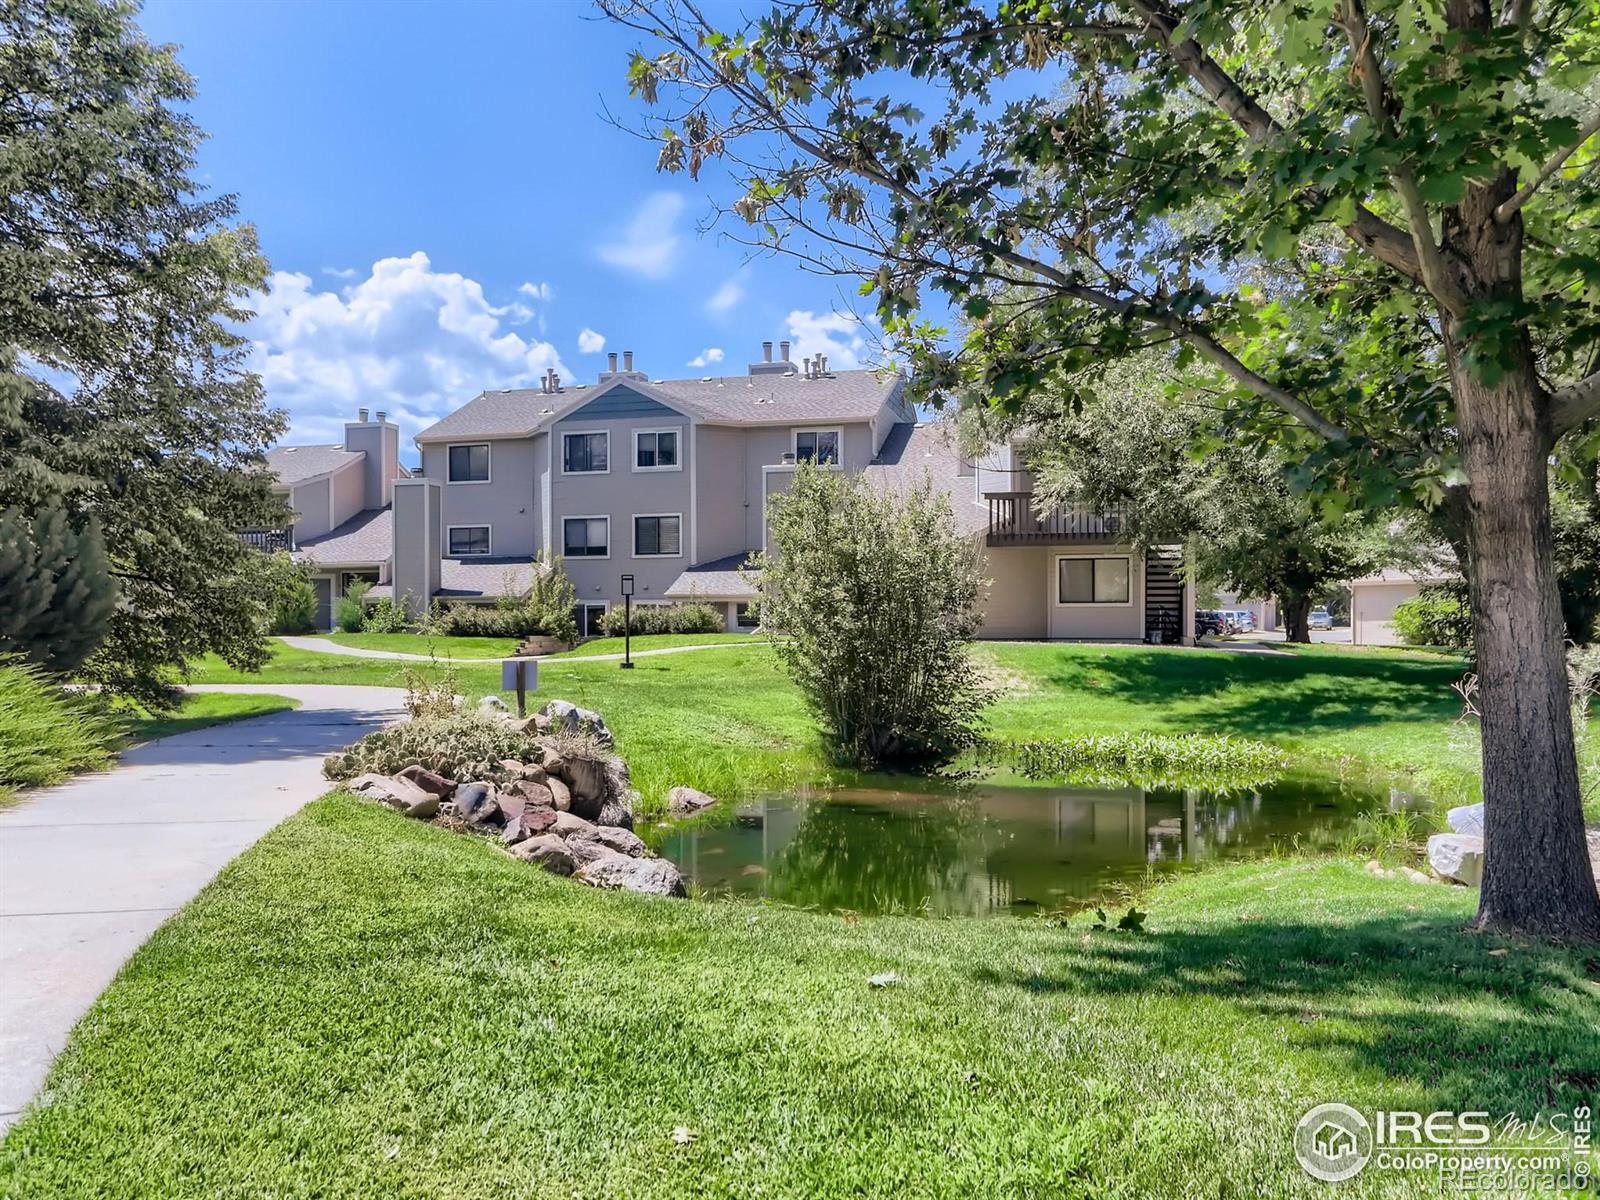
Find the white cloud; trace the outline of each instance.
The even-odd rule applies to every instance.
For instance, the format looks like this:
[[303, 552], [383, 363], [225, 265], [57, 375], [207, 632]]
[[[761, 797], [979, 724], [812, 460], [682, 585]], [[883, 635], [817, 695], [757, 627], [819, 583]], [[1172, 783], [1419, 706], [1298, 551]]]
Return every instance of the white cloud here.
[[551, 299], [553, 292], [550, 284], [546, 282], [535, 283], [529, 282], [523, 282], [518, 289], [519, 293], [541, 301], [547, 301]]
[[347, 280], [355, 278], [359, 272], [353, 268], [338, 268], [325, 266], [321, 269], [323, 273], [332, 277]]
[[805, 310], [793, 310], [786, 316], [787, 326], [793, 346], [790, 358], [796, 361], [821, 354], [827, 354], [830, 370], [858, 368], [870, 359], [876, 332], [869, 324], [850, 314], [837, 311], [821, 314]]
[[478, 282], [459, 274], [435, 271], [425, 252], [379, 260], [365, 278], [336, 291], [318, 291], [307, 274], [274, 272], [268, 293], [255, 296], [256, 315], [244, 329], [251, 343], [253, 368], [261, 374], [271, 404], [289, 410], [294, 440], [337, 440], [358, 406], [386, 410], [402, 427], [405, 439], [484, 390], [532, 385], [549, 367], [572, 379], [552, 344], [523, 336], [507, 327], [528, 313], [522, 304], [492, 305]]
[[706, 349], [686, 364], [691, 367], [703, 367], [722, 362], [725, 356], [723, 349], [715, 347]]
[[745, 289], [739, 276], [734, 276], [723, 283], [704, 304], [708, 312], [715, 314], [725, 313], [736, 305], [744, 298]]
[[606, 343], [606, 337], [587, 327], [578, 334], [578, 346], [581, 353], [592, 354], [602, 352]]
[[599, 258], [610, 265], [654, 279], [665, 278], [673, 272], [683, 241], [676, 228], [685, 204], [683, 197], [675, 193], [657, 192], [648, 197], [634, 215], [618, 239], [601, 245], [598, 249]]

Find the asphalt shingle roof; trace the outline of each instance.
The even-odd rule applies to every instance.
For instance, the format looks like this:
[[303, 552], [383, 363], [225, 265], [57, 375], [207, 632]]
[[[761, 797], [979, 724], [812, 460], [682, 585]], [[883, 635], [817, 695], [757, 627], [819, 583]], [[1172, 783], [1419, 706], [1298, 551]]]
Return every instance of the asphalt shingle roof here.
[[740, 599], [754, 599], [757, 594], [757, 589], [740, 574], [739, 568], [754, 551], [747, 551], [692, 566], [682, 572], [662, 594], [666, 599], [685, 600], [697, 597], [713, 600]]
[[[802, 374], [739, 376], [704, 379], [636, 382], [692, 415], [720, 424], [776, 424], [827, 421], [867, 421], [876, 414], [888, 398], [903, 394], [904, 378], [893, 373], [859, 370], [835, 372], [819, 379], [806, 379]], [[579, 408], [611, 383], [569, 387], [554, 395], [533, 389], [485, 392], [418, 434], [419, 442], [453, 438], [525, 436]], [[910, 418], [911, 410], [902, 400], [903, 416]]]
[[328, 533], [296, 542], [300, 559], [319, 565], [386, 563], [393, 552], [393, 524], [390, 506], [378, 509], [363, 510]]
[[[435, 598], [466, 600], [497, 598], [503, 595], [519, 595], [529, 590], [539, 567], [534, 559], [497, 556], [467, 559], [443, 559], [441, 563], [441, 586], [434, 594]], [[369, 594], [375, 598], [393, 597], [393, 585], [386, 584], [372, 588]]]
[[363, 451], [348, 451], [339, 445], [286, 445], [272, 448], [266, 454], [267, 465], [277, 476], [280, 483], [289, 486], [327, 473], [350, 462], [358, 462], [366, 458]]
[[957, 529], [969, 533], [985, 531], [988, 525], [988, 508], [976, 492], [974, 477], [961, 475], [962, 458], [954, 431], [946, 422], [913, 425], [900, 423], [891, 431], [875, 460], [864, 469], [863, 476], [874, 485], [902, 494], [916, 488], [925, 478], [930, 478], [934, 489], [948, 494]]

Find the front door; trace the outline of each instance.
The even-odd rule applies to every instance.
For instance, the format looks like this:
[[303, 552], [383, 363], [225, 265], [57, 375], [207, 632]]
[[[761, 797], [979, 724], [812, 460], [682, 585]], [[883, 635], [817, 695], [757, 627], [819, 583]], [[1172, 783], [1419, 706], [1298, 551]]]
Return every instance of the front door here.
[[312, 580], [316, 598], [315, 628], [319, 631], [329, 631], [332, 626], [332, 580], [328, 578], [316, 578]]

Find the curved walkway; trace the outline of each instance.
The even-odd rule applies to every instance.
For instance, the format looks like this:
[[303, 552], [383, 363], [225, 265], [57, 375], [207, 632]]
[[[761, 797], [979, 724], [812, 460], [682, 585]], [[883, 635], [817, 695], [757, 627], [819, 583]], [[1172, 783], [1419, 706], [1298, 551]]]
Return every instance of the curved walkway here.
[[[500, 657], [440, 657], [396, 651], [384, 651], [347, 646], [318, 638], [283, 636], [276, 639], [291, 647], [306, 651], [361, 658], [442, 663], [454, 665], [489, 665], [502, 661]], [[752, 640], [667, 647], [632, 652], [632, 658], [673, 654], [756, 644], [756, 638]], [[537, 661], [572, 662], [621, 661], [625, 656], [622, 652], [590, 655], [551, 655], [535, 656]]]
[[16, 806], [0, 812], [0, 1131], [7, 1127], [39, 1088], [70, 1030], [129, 957], [165, 919], [194, 896], [236, 855], [329, 786], [320, 773], [323, 756], [404, 715], [401, 689], [353, 686], [240, 684], [199, 686], [190, 690], [276, 694], [299, 700], [302, 707], [159, 739], [128, 750], [114, 769], [25, 794]]

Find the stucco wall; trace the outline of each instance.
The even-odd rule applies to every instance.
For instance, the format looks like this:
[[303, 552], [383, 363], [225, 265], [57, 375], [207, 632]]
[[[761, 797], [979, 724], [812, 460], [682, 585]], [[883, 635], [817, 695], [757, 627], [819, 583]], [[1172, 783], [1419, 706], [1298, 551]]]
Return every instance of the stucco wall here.
[[440, 585], [440, 559], [442, 528], [442, 488], [432, 479], [397, 481], [393, 491], [394, 548], [393, 571], [393, 589], [395, 597], [404, 602], [413, 613], [425, 610]]
[[1045, 548], [1027, 546], [989, 548], [984, 553], [982, 572], [990, 582], [980, 595], [980, 606], [985, 619], [978, 635], [984, 638], [1037, 640], [1049, 636], [1045, 603]]
[[745, 490], [747, 442], [746, 431], [738, 428], [700, 425], [696, 433], [699, 452], [696, 475], [697, 540], [695, 547], [696, 561], [710, 561], [759, 547], [747, 539], [747, 509], [750, 499]]
[[346, 467], [336, 472], [332, 479], [333, 511], [330, 517], [331, 527], [336, 527], [353, 517], [365, 507], [364, 464]]
[[299, 540], [315, 537], [328, 532], [331, 528], [329, 506], [329, 486], [326, 478], [318, 478], [295, 487], [291, 490], [289, 503], [295, 514], [295, 537]]
[[[490, 477], [488, 483], [448, 482], [448, 444], [428, 444], [422, 448], [422, 474], [440, 483], [444, 525], [491, 525], [491, 553], [496, 556], [533, 557], [539, 548], [540, 524], [537, 501], [536, 459], [534, 438], [490, 440]], [[465, 439], [457, 445], [482, 444]]]
[[1398, 645], [1401, 641], [1392, 624], [1393, 611], [1402, 603], [1420, 595], [1420, 585], [1414, 582], [1388, 582], [1390, 583], [1358, 584], [1352, 588], [1352, 640], [1355, 644], [1376, 645]]
[[852, 473], [862, 471], [871, 461], [875, 452], [871, 427], [865, 422], [851, 423], [818, 423], [781, 426], [751, 427], [746, 430], [745, 477], [744, 493], [750, 502], [746, 510], [745, 525], [746, 548], [760, 549], [763, 541], [763, 518], [761, 499], [766, 488], [763, 467], [782, 463], [783, 456], [793, 450], [795, 433], [800, 430], [837, 429], [841, 431], [843, 444], [841, 457], [845, 468]]
[[[1040, 546], [990, 547], [985, 552], [984, 573], [991, 581], [979, 601], [985, 618], [979, 637], [1002, 639], [1071, 639], [1142, 640], [1144, 609], [1144, 570], [1142, 560], [1131, 548], [1072, 545]], [[1057, 603], [1056, 564], [1061, 555], [1095, 557], [1127, 557], [1130, 561], [1130, 603], [1126, 605], [1062, 605]]]

